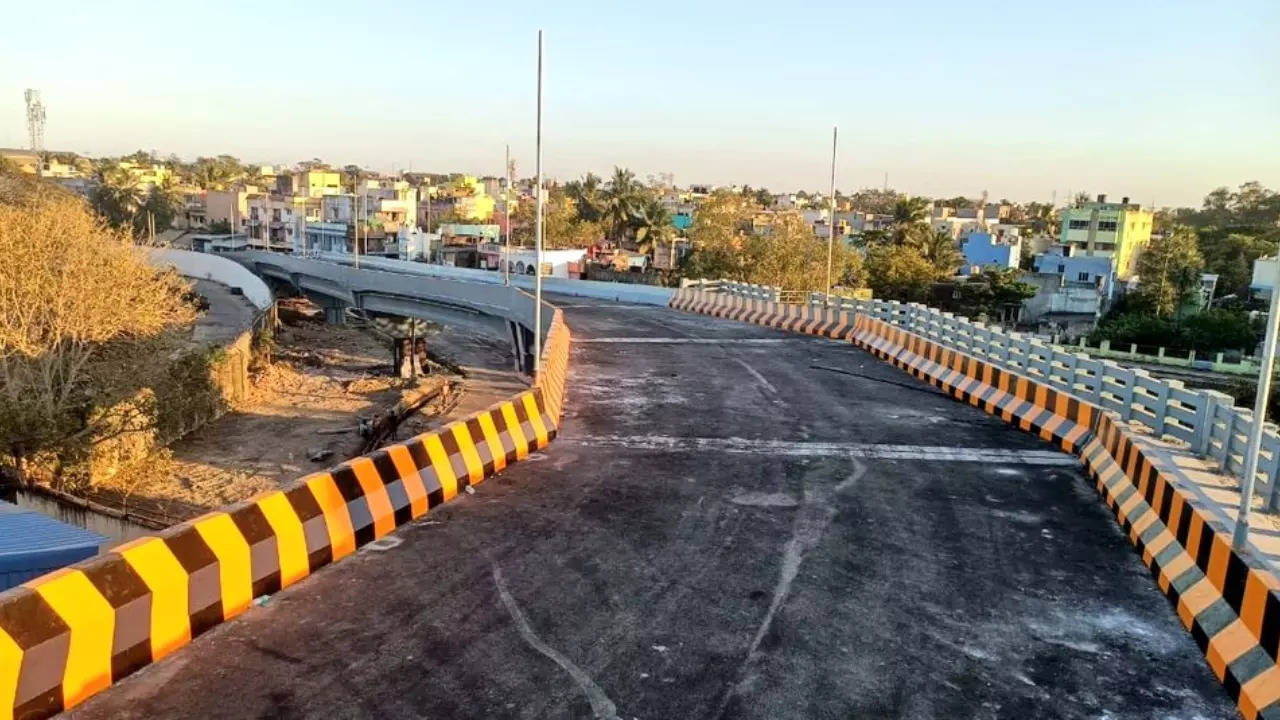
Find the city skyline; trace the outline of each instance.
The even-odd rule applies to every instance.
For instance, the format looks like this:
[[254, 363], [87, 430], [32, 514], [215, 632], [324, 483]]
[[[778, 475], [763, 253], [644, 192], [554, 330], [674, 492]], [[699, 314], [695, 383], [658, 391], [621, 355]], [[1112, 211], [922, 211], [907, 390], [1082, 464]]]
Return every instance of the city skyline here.
[[[0, 49], [0, 62], [25, 71], [0, 78], [0, 146], [25, 147], [22, 89], [39, 88], [48, 107], [47, 148], [114, 156], [142, 148], [188, 158], [225, 152], [253, 162], [290, 163], [313, 157], [377, 169], [500, 175], [504, 145], [510, 143], [521, 175], [532, 174], [534, 48], [537, 26], [547, 30], [546, 171], [563, 180], [624, 165], [642, 177], [672, 172], [678, 184], [748, 184], [777, 192], [822, 189], [827, 184], [830, 127], [841, 126], [838, 186], [845, 192], [887, 184], [903, 192], [936, 197], [959, 195], [1045, 201], [1081, 191], [1129, 196], [1144, 204], [1196, 206], [1212, 188], [1254, 180], [1280, 186], [1280, 170], [1266, 149], [1279, 146], [1276, 50], [1264, 36], [1280, 12], [1259, 1], [1214, 8], [1175, 2], [1155, 13], [1085, 3], [1068, 15], [1037, 9], [971, 9], [924, 2], [913, 9], [805, 7], [803, 14], [748, 4], [716, 9], [657, 3], [629, 10], [566, 6], [541, 10], [499, 4], [482, 20], [453, 5], [428, 8], [390, 1], [372, 6], [365, 18], [342, 17], [340, 5], [320, 3], [303, 15], [280, 8], [229, 7], [216, 17], [192, 18], [181, 8], [155, 4], [123, 18], [104, 6], [84, 5], [70, 12], [26, 5], [18, 26], [92, 30], [94, 37], [121, 39], [133, 52], [105, 52], [101, 44], [59, 46], [57, 54], [39, 55], [48, 34], [23, 33]], [[820, 43], [825, 32], [841, 42]]]

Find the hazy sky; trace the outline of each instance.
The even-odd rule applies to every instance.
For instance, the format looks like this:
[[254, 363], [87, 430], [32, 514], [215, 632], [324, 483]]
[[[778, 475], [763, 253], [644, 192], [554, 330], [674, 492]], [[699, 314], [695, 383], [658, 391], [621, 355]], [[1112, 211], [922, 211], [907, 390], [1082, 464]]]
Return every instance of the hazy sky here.
[[546, 29], [545, 168], [559, 178], [626, 165], [641, 175], [672, 171], [678, 183], [749, 183], [777, 190], [827, 187], [831, 125], [841, 129], [838, 183], [843, 190], [888, 182], [900, 190], [927, 195], [979, 194], [1029, 201], [1086, 189], [1158, 204], [1195, 204], [1211, 188], [1255, 179], [1280, 188], [1280, 2], [1271, 0], [958, 3], [954, 2], [584, 2], [567, 3], [395, 1], [278, 3], [232, 2], [155, 2], [23, 2], [8, 7], [0, 56], [0, 146], [26, 146], [23, 88], [40, 88], [48, 110], [47, 147], [113, 155], [143, 148], [187, 157], [228, 152], [249, 161], [291, 162], [312, 157], [379, 168], [501, 174], [503, 143], [510, 142], [522, 176], [533, 172], [536, 29]]

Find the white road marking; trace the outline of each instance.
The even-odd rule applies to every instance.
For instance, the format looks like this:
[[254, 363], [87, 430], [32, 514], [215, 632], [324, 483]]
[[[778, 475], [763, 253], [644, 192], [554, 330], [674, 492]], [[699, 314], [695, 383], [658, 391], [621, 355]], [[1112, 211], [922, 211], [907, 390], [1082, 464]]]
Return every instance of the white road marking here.
[[770, 393], [775, 395], [779, 392], [767, 379], [748, 363], [743, 360], [738, 358], [734, 358], [735, 362], [739, 364], [751, 374], [756, 381]]
[[778, 455], [804, 457], [835, 456], [841, 455], [867, 459], [942, 461], [1029, 465], [1054, 465], [1071, 466], [1080, 464], [1076, 458], [1055, 450], [1016, 450], [1001, 448], [985, 448], [813, 441], [753, 440], [741, 438], [707, 438], [654, 435], [636, 436], [604, 435], [564, 436], [556, 441], [595, 447], [613, 447], [670, 452], [721, 452], [741, 454]]
[[678, 337], [597, 337], [595, 338], [574, 338], [573, 344], [721, 344], [775, 345], [787, 342], [787, 338], [716, 338]]
[[562, 309], [599, 309], [604, 308], [610, 311], [627, 311], [656, 310], [667, 311], [668, 307], [655, 305], [631, 305], [615, 304], [609, 301], [608, 304], [572, 304], [556, 303], [556, 307]]
[[595, 682], [573, 662], [543, 641], [532, 628], [527, 619], [506, 586], [500, 568], [494, 563], [492, 571], [493, 578], [501, 599], [516, 625], [521, 636], [527, 643], [541, 654], [551, 659], [577, 683], [588, 700], [595, 717], [601, 720], [620, 720], [615, 705]]

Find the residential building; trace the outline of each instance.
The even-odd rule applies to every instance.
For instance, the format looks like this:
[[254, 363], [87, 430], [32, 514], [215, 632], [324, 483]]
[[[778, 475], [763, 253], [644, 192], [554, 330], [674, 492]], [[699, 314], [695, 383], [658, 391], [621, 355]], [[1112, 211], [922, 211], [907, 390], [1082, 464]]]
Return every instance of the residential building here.
[[394, 233], [403, 227], [412, 227], [418, 225], [418, 190], [404, 180], [388, 181], [366, 180], [357, 187], [356, 192], [360, 199], [362, 212], [388, 232]]
[[296, 244], [295, 237], [301, 232], [301, 228], [308, 212], [308, 198], [304, 196], [286, 196], [264, 193], [256, 193], [248, 195], [247, 202], [248, 213], [245, 220], [245, 231], [256, 248], [280, 251], [292, 251]]
[[182, 207], [179, 213], [174, 216], [174, 226], [187, 229], [205, 228], [208, 223], [206, 212], [206, 200], [204, 191], [192, 191], [183, 193]]
[[347, 224], [352, 223], [355, 216], [356, 202], [356, 196], [348, 194], [333, 194], [320, 197], [321, 207], [320, 221], [328, 223], [342, 223]]
[[227, 222], [233, 231], [241, 229], [248, 214], [248, 191], [240, 188], [228, 190], [208, 190], [205, 196], [205, 213], [208, 224]]
[[302, 195], [315, 198], [330, 195], [335, 195], [343, 192], [340, 172], [325, 170], [305, 170], [288, 175], [281, 175], [276, 178], [277, 190], [283, 194], [296, 195]]
[[501, 226], [494, 224], [468, 224], [444, 223], [438, 227], [439, 234], [443, 237], [446, 244], [476, 244], [486, 242], [496, 243], [500, 238]]
[[147, 191], [154, 187], [165, 184], [172, 176], [172, 171], [167, 166], [160, 164], [140, 164], [128, 161], [118, 162], [118, 167], [128, 173], [133, 179], [137, 187], [142, 190]]
[[1277, 278], [1280, 274], [1280, 257], [1272, 256], [1268, 257], [1260, 257], [1254, 261], [1250, 286], [1250, 292], [1254, 299], [1269, 300], [1271, 289], [1275, 286]]
[[442, 243], [442, 237], [438, 234], [425, 232], [416, 228], [404, 228], [396, 235], [398, 256], [402, 260], [425, 262], [430, 262], [433, 247], [439, 247]]
[[213, 234], [202, 233], [191, 236], [191, 246], [193, 251], [212, 253], [242, 251], [250, 248], [249, 238], [244, 233], [222, 234]]
[[1024, 321], [1032, 323], [1045, 331], [1072, 334], [1093, 327], [1110, 305], [1115, 293], [1116, 278], [1111, 257], [1078, 255], [1072, 247], [1056, 247], [1033, 258], [1033, 272], [1022, 275], [1020, 279], [1037, 287], [1037, 294], [1024, 303]]
[[1096, 201], [1083, 203], [1062, 210], [1059, 243], [1074, 249], [1086, 256], [1110, 258], [1117, 278], [1125, 281], [1135, 274], [1137, 258], [1150, 240], [1154, 218], [1153, 213], [1142, 209], [1138, 204], [1130, 203], [1127, 196], [1119, 203], [1107, 203], [1105, 195], [1098, 195]]
[[795, 193], [782, 193], [773, 195], [772, 208], [780, 210], [788, 210], [795, 209], [803, 205]]
[[1087, 284], [1106, 289], [1108, 296], [1112, 294], [1115, 281], [1115, 274], [1110, 259], [1105, 257], [1081, 255], [1072, 248], [1055, 247], [1046, 252], [1033, 257], [1032, 266], [1035, 273], [1061, 275], [1069, 282]]
[[968, 235], [962, 245], [962, 252], [965, 258], [965, 266], [962, 270], [962, 274], [978, 274], [985, 268], [1006, 269], [1017, 268], [1020, 262], [1022, 242], [1017, 232], [1002, 231], [998, 233], [986, 232], [975, 232]]
[[303, 237], [305, 245], [298, 243], [298, 235], [295, 234], [295, 242], [293, 250], [297, 254], [304, 252], [325, 252], [347, 254], [352, 252], [350, 226], [345, 222], [335, 222], [322, 221], [306, 223]]

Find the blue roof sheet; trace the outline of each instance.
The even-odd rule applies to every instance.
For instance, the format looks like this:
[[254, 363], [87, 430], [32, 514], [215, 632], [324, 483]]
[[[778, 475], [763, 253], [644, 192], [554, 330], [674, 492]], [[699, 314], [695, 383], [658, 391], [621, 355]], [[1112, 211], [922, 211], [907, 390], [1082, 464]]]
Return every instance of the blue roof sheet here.
[[50, 563], [74, 556], [74, 561], [94, 555], [107, 538], [96, 533], [67, 524], [33, 510], [22, 508], [7, 502], [0, 501], [0, 571], [7, 571], [38, 567], [49, 567]]

